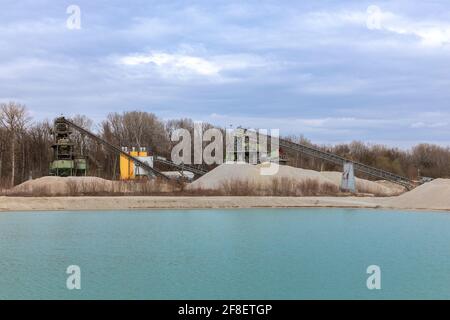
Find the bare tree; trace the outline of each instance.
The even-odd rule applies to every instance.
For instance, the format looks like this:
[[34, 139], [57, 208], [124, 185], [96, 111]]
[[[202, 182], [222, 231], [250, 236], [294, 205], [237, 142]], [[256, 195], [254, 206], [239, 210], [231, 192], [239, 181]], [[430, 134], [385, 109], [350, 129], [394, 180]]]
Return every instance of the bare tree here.
[[28, 113], [25, 106], [21, 104], [14, 102], [0, 104], [0, 125], [5, 128], [10, 136], [11, 149], [11, 180], [10, 184], [13, 188], [15, 181], [15, 153], [17, 136], [23, 133], [29, 120]]
[[[72, 139], [74, 140], [75, 144], [79, 150], [81, 155], [87, 155], [86, 150], [88, 147], [89, 140], [84, 135], [79, 132], [75, 130], [72, 135]], [[70, 120], [77, 125], [89, 131], [92, 131], [94, 122], [91, 119], [84, 115], [80, 115], [78, 114], [71, 118]]]
[[149, 147], [154, 153], [163, 154], [169, 147], [169, 139], [166, 133], [164, 123], [153, 114], [152, 113], [136, 111], [121, 113], [123, 114], [113, 113], [109, 114], [106, 121], [102, 125], [103, 132], [108, 134], [115, 144], [128, 147]]

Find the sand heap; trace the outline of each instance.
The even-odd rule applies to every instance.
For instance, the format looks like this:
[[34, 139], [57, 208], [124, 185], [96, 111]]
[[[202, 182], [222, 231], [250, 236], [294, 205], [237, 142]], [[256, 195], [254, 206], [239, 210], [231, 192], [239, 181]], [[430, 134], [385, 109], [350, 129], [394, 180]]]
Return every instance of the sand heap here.
[[27, 181], [11, 189], [6, 191], [6, 195], [17, 196], [72, 196], [95, 195], [151, 195], [166, 192], [173, 192], [177, 186], [163, 181], [149, 180], [113, 181], [91, 176], [85, 177], [63, 177], [48, 176]]
[[424, 184], [406, 193], [394, 198], [388, 199], [386, 205], [397, 208], [431, 209], [442, 210], [448, 210], [450, 207], [450, 179], [437, 179]]
[[311, 178], [318, 180], [321, 183], [334, 183], [315, 171], [302, 169], [298, 169], [286, 166], [280, 166], [277, 174], [273, 176], [265, 175], [261, 174], [262, 165], [252, 165], [245, 163], [241, 164], [223, 164], [217, 167], [190, 184], [189, 184], [188, 189], [193, 189], [216, 190], [221, 188], [223, 184], [229, 181], [247, 181], [253, 184], [262, 184], [269, 183], [274, 177], [279, 178], [285, 177], [300, 180], [304, 180]]
[[[226, 183], [232, 181], [247, 181], [254, 185], [260, 185], [269, 187], [274, 179], [288, 178], [300, 183], [309, 180], [314, 180], [321, 186], [328, 185], [332, 185], [338, 188], [340, 187], [342, 173], [338, 172], [321, 172], [288, 166], [279, 166], [279, 171], [274, 175], [270, 176], [261, 174], [261, 169], [268, 164], [256, 165], [244, 164], [223, 164], [209, 172], [190, 184], [187, 188], [193, 190], [193, 189], [216, 190], [220, 189]], [[391, 188], [384, 184], [357, 178], [356, 183], [357, 191], [363, 193], [367, 193], [385, 196], [395, 195], [401, 193], [398, 188]]]
[[60, 196], [70, 195], [74, 193], [83, 192], [110, 192], [113, 188], [113, 181], [103, 179], [96, 177], [65, 177], [48, 176], [28, 181], [14, 187], [10, 192], [13, 194], [34, 195], [39, 196], [39, 195]]

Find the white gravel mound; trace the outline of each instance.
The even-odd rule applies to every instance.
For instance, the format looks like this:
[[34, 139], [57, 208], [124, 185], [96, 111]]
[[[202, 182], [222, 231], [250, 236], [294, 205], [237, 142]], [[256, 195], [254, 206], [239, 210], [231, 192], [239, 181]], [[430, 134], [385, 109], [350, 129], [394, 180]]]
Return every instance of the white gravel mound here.
[[450, 207], [450, 179], [437, 179], [424, 184], [412, 190], [397, 197], [389, 199], [387, 204], [393, 207], [400, 208], [426, 209], [443, 210], [448, 210]]
[[113, 181], [103, 179], [96, 177], [67, 177], [48, 176], [35, 179], [29, 180], [12, 188], [11, 193], [19, 193], [33, 195], [47, 195], [58, 196], [69, 195], [73, 192], [83, 190], [93, 192], [91, 191], [102, 192], [110, 192], [113, 188]]
[[[260, 169], [269, 164], [251, 165], [246, 163], [238, 164], [226, 163], [219, 166], [188, 185], [187, 189], [191, 189], [218, 190], [227, 182], [235, 180], [243, 181], [247, 181], [253, 184], [265, 185], [269, 186], [273, 179], [288, 178], [300, 182], [308, 180], [313, 180], [318, 181], [319, 185], [328, 184], [334, 185], [340, 188], [342, 172], [321, 172], [288, 166], [280, 165], [278, 171], [275, 175], [269, 176], [261, 175]], [[356, 181], [357, 192], [374, 194], [384, 196], [392, 196], [401, 193], [398, 188], [391, 188], [387, 185], [367, 180], [357, 178]]]

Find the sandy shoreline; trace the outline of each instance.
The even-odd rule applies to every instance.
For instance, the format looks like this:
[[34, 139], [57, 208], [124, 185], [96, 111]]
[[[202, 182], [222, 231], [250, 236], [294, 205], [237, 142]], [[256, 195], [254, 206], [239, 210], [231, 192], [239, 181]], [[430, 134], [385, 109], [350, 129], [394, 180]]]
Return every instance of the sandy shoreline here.
[[243, 197], [222, 196], [200, 197], [151, 196], [139, 196], [133, 197], [129, 196], [113, 197], [0, 197], [0, 212], [17, 211], [39, 211], [84, 210], [116, 210], [139, 209], [182, 209], [205, 208], [304, 208], [308, 207], [351, 208], [409, 209], [416, 210], [450, 210], [450, 207], [418, 207], [393, 204], [394, 197], [385, 197], [381, 198], [373, 197], [253, 197], [249, 196]]

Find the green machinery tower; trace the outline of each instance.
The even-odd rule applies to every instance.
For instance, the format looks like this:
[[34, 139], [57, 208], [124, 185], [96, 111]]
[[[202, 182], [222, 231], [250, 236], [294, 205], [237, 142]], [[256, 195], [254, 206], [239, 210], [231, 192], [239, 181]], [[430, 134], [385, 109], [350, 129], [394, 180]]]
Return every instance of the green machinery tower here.
[[50, 175], [63, 177], [68, 176], [85, 176], [87, 171], [87, 164], [86, 157], [75, 154], [74, 145], [70, 138], [72, 131], [69, 125], [64, 118], [56, 118], [51, 133], [54, 138], [54, 144], [52, 145], [53, 153], [53, 160], [50, 164]]

